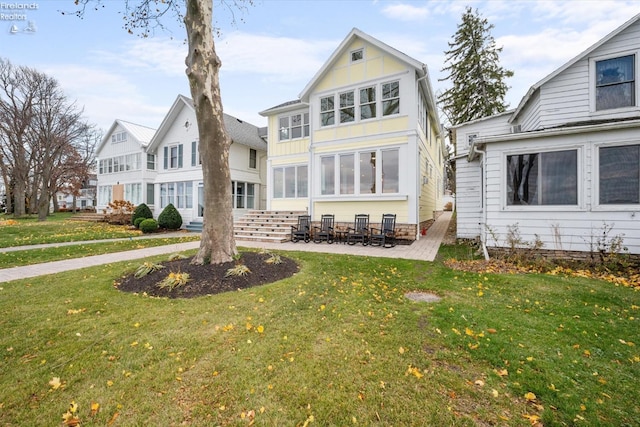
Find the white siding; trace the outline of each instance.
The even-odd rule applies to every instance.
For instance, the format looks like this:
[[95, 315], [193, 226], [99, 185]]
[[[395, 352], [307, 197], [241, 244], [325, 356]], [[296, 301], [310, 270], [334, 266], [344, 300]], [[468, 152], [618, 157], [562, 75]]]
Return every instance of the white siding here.
[[[510, 227], [518, 229], [524, 242], [533, 243], [537, 236], [544, 244], [543, 249], [577, 251], [588, 251], [597, 249], [597, 242], [606, 228], [612, 228], [605, 240], [609, 242], [616, 236], [620, 236], [630, 253], [640, 253], [640, 222], [637, 217], [640, 213], [640, 205], [631, 205], [622, 209], [618, 206], [599, 206], [596, 199], [598, 166], [595, 155], [599, 146], [603, 144], [636, 144], [640, 142], [637, 130], [599, 132], [504, 143], [487, 144], [486, 173], [486, 241], [488, 246], [509, 246], [506, 239]], [[578, 207], [533, 206], [506, 206], [505, 169], [506, 155], [513, 150], [522, 151], [524, 146], [527, 152], [533, 153], [553, 149], [578, 149]], [[461, 186], [458, 182], [458, 211], [462, 211]], [[473, 177], [468, 184], [463, 181], [462, 186], [468, 193], [473, 186]], [[469, 226], [465, 224], [462, 230], [468, 230]], [[465, 218], [473, 218], [468, 213]]]
[[639, 95], [638, 73], [636, 69], [636, 108], [632, 109], [612, 110], [596, 112], [591, 105], [595, 89], [591, 66], [593, 60], [603, 57], [632, 54], [636, 54], [636, 66], [640, 61], [640, 20], [636, 22], [615, 36], [606, 43], [594, 50], [542, 85], [519, 115], [518, 120], [523, 126], [523, 130], [535, 130], [555, 127], [569, 123], [601, 119], [635, 116], [640, 115], [640, 108], [638, 108]]

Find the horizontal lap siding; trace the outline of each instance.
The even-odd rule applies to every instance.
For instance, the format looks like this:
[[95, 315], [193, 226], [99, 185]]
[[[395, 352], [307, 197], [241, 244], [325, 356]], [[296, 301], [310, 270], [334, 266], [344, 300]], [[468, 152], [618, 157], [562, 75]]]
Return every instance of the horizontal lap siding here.
[[[640, 143], [640, 137], [637, 130], [625, 131], [600, 132], [553, 138], [538, 141], [532, 140], [518, 143], [490, 144], [486, 162], [487, 188], [487, 229], [486, 240], [488, 246], [510, 246], [507, 237], [510, 228], [517, 229], [524, 242], [531, 244], [538, 238], [544, 244], [543, 249], [573, 251], [588, 251], [598, 249], [598, 238], [602, 237], [608, 246], [616, 236], [622, 237], [623, 245], [628, 248], [630, 253], [640, 253], [640, 206], [636, 212], [628, 208], [620, 212], [617, 207], [600, 207], [594, 199], [596, 192], [598, 166], [595, 157], [596, 143], [633, 141], [635, 136]], [[536, 206], [526, 207], [505, 207], [505, 153], [512, 149], [527, 147], [534, 153], [548, 146], [556, 149], [580, 147], [578, 162], [579, 167], [578, 186], [579, 206], [569, 208]], [[607, 236], [602, 236], [606, 228], [611, 228]]]
[[480, 171], [480, 166], [479, 162], [467, 163], [466, 159], [457, 162], [456, 171], [456, 188], [457, 236], [460, 238], [476, 238], [480, 236], [481, 232], [481, 192], [482, 194]]

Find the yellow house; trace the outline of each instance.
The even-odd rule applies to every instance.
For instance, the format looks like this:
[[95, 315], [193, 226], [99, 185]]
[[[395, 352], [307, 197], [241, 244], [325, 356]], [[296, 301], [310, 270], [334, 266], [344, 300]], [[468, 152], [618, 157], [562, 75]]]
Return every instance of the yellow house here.
[[335, 214], [336, 224], [351, 225], [356, 214], [369, 214], [372, 225], [380, 221], [383, 213], [397, 214], [397, 229], [402, 239], [414, 240], [419, 238], [421, 230], [431, 222], [443, 204], [445, 149], [442, 130], [426, 65], [354, 28], [302, 91], [297, 100], [287, 102], [261, 112], [268, 120], [268, 186], [267, 208], [271, 210], [307, 211], [316, 222], [324, 214]]

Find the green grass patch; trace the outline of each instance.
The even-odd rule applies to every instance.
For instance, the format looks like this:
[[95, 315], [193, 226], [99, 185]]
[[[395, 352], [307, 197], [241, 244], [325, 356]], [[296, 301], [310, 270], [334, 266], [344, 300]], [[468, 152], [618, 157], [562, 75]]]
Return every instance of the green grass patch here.
[[181, 237], [161, 238], [162, 237], [151, 238], [140, 238], [129, 240], [72, 245], [55, 247], [50, 247], [17, 251], [0, 252], [0, 269], [21, 266], [31, 265], [48, 262], [109, 253], [119, 252], [180, 243], [199, 240], [201, 235], [192, 234]]
[[4, 223], [0, 223], [0, 247], [10, 247], [40, 244], [107, 239], [132, 237], [142, 235], [139, 230], [117, 225], [110, 225], [106, 223], [97, 223], [81, 221], [71, 221], [66, 218], [69, 214], [56, 214], [62, 217], [58, 220], [49, 220], [42, 222], [32, 219], [9, 220]]
[[[267, 286], [189, 300], [170, 300], [123, 293], [114, 288], [114, 281], [139, 267], [141, 260], [96, 267], [45, 277], [0, 284], [0, 371], [0, 425], [58, 425], [72, 400], [76, 402], [82, 425], [247, 425], [253, 420], [256, 425], [442, 425], [451, 426], [492, 425], [523, 426], [539, 415], [545, 425], [633, 425], [640, 416], [636, 403], [640, 397], [636, 384], [640, 365], [637, 337], [640, 293], [597, 280], [541, 275], [483, 275], [450, 270], [439, 263], [295, 252], [279, 254], [297, 259], [302, 268], [296, 276]], [[403, 296], [408, 291], [432, 291], [444, 299], [434, 304], [412, 302]], [[158, 262], [167, 257], [154, 257], [145, 261]], [[535, 400], [527, 400], [526, 393], [535, 393]], [[100, 407], [92, 414], [92, 403]]]

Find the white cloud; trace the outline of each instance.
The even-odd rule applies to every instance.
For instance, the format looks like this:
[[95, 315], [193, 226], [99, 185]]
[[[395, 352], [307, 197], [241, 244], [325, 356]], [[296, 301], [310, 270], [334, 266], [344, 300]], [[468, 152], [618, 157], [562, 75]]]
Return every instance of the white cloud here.
[[309, 40], [301, 38], [292, 38], [235, 32], [216, 42], [216, 50], [222, 62], [221, 72], [231, 74], [245, 74], [254, 79], [271, 82], [279, 82], [306, 81], [310, 79], [334, 50], [339, 42], [322, 40]]
[[421, 7], [417, 7], [413, 4], [399, 3], [397, 4], [389, 5], [383, 8], [382, 12], [390, 18], [405, 21], [421, 21], [429, 16], [429, 9], [428, 5]]
[[159, 105], [153, 102], [134, 84], [122, 73], [112, 72], [97, 68], [78, 65], [67, 64], [63, 66], [47, 66], [44, 70], [47, 74], [56, 78], [70, 101], [76, 101], [79, 108], [84, 108], [85, 116], [90, 118], [90, 122], [105, 130], [112, 124], [115, 119], [121, 119], [153, 127], [159, 125], [167, 110], [169, 105]]

